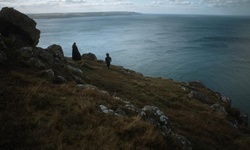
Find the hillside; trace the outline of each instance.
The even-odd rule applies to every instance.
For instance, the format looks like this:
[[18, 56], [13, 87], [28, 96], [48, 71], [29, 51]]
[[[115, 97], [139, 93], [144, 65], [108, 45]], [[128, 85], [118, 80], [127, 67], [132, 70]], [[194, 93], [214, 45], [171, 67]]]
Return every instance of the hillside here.
[[[58, 45], [52, 45], [45, 49], [35, 47], [40, 33], [35, 28], [27, 29], [26, 24], [30, 27], [33, 22], [27, 16], [9, 8], [6, 8], [0, 12], [1, 41], [0, 48], [0, 110], [0, 149], [121, 149], [222, 149], [248, 149], [250, 145], [250, 131], [247, 125], [247, 115], [238, 109], [230, 107], [230, 99], [211, 90], [201, 83], [196, 81], [188, 83], [176, 82], [170, 79], [146, 77], [141, 74], [114, 64], [108, 69], [104, 61], [96, 59], [95, 55], [90, 53], [82, 55], [80, 60], [76, 61], [71, 58], [64, 57], [62, 48]], [[11, 23], [8, 15], [21, 17], [27, 22]]]

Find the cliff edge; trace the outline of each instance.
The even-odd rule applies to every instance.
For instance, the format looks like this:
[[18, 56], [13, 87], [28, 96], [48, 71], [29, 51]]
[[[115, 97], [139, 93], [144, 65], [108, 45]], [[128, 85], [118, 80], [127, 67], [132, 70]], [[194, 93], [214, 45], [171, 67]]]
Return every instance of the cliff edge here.
[[[198, 149], [248, 149], [250, 145], [250, 131], [247, 125], [248, 115], [238, 109], [231, 107], [231, 99], [213, 91], [198, 81], [192, 81], [188, 83], [174, 81], [169, 79], [145, 77], [141, 74], [119, 66], [111, 65], [111, 69], [107, 68], [104, 61], [96, 59], [94, 54], [83, 54], [81, 61], [75, 61], [64, 56], [63, 50], [60, 45], [54, 44], [44, 49], [36, 46], [39, 40], [40, 32], [36, 27], [36, 23], [25, 15], [11, 8], [3, 8], [0, 12], [0, 107], [0, 125], [1, 129], [0, 144], [0, 149], [181, 149], [185, 150]], [[12, 18], [5, 17], [11, 13]]]

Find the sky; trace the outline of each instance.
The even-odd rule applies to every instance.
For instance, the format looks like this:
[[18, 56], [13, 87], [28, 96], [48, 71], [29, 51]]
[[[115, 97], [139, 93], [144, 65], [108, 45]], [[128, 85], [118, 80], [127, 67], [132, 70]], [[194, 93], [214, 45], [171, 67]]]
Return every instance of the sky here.
[[67, 12], [89, 12], [112, 11], [130, 11], [144, 13], [170, 14], [197, 14], [220, 15], [246, 15], [250, 16], [250, 0], [0, 0], [0, 8], [5, 7], [14, 7], [15, 9], [24, 13], [44, 13]]

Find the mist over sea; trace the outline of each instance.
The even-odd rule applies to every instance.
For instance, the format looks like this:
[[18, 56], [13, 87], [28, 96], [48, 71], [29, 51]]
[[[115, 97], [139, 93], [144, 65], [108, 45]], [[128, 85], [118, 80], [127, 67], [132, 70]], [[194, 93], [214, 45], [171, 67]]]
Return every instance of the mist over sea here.
[[135, 15], [113, 16], [77, 17], [70, 18], [36, 19], [38, 29], [41, 30], [41, 38], [38, 46], [45, 48], [52, 44], [57, 44], [62, 46], [65, 56], [71, 57], [72, 45], [75, 41], [81, 54], [90, 52], [95, 54], [100, 59], [104, 59], [107, 52], [112, 56], [112, 64], [121, 66], [141, 73], [146, 76], [171, 78], [177, 81], [182, 81], [187, 82], [193, 80], [198, 80], [203, 82], [206, 86], [215, 91], [219, 91], [222, 95], [232, 98], [232, 107], [238, 107], [242, 110], [250, 114], [250, 17], [228, 16], [204, 16], [182, 15], [150, 15], [139, 14]]

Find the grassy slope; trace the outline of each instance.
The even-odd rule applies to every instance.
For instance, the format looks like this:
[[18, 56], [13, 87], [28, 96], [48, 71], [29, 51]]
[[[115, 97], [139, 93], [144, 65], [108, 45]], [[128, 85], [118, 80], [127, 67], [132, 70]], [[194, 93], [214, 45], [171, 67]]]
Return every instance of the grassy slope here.
[[224, 115], [213, 111], [209, 106], [215, 102], [220, 103], [218, 99], [208, 90], [203, 91], [209, 96], [209, 104], [205, 104], [189, 98], [187, 94], [191, 91], [185, 91], [181, 88], [185, 83], [177, 83], [171, 80], [159, 78], [146, 78], [132, 71], [122, 69], [117, 66], [111, 66], [111, 70], [107, 69], [104, 63], [84, 60], [80, 62], [72, 62], [77, 66], [81, 66], [82, 73], [81, 77], [86, 83], [98, 87], [98, 89], [107, 91], [109, 95], [93, 89], [80, 89], [75, 82], [70, 82], [66, 84], [57, 85], [38, 77], [36, 72], [28, 69], [21, 69], [1, 70], [0, 79], [0, 108], [1, 112], [0, 117], [0, 130], [1, 134], [0, 139], [0, 149], [89, 149], [178, 149], [176, 142], [171, 139], [164, 136], [151, 124], [140, 119], [139, 115], [124, 109], [127, 113], [129, 117], [120, 117], [109, 114], [105, 114], [100, 111], [99, 105], [104, 105], [110, 108], [122, 107], [120, 103], [112, 97], [117, 96], [141, 108], [147, 105], [151, 105], [156, 106], [168, 116], [171, 122], [172, 129], [177, 133], [183, 135], [192, 143], [193, 149], [247, 149], [250, 145], [250, 141], [249, 137], [240, 135], [237, 130], [229, 126]]

